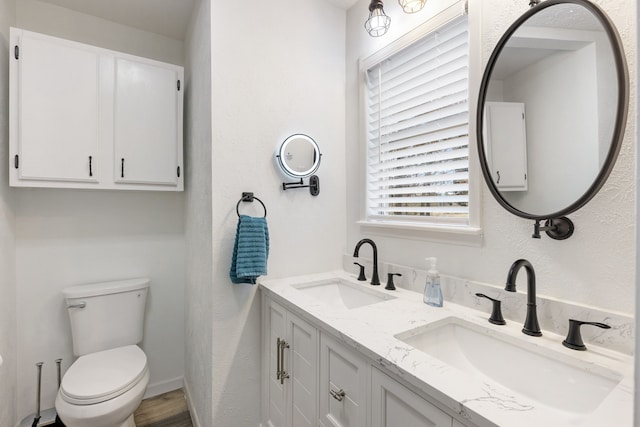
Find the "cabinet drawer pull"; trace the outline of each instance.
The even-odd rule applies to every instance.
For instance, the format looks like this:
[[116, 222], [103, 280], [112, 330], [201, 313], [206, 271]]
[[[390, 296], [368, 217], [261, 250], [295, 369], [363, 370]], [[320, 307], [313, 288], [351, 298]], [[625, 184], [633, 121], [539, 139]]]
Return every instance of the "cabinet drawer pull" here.
[[279, 337], [278, 337], [276, 341], [276, 351], [277, 355], [276, 368], [276, 379], [280, 381], [281, 371], [281, 355], [280, 348], [281, 344], [280, 343], [281, 341]]
[[343, 389], [341, 389], [337, 391], [335, 391], [331, 389], [330, 391], [330, 395], [335, 399], [338, 401], [342, 401], [345, 396], [345, 393]]
[[284, 370], [284, 348], [290, 348], [289, 344], [279, 338], [277, 339], [278, 355], [278, 366], [277, 379], [279, 379], [281, 384], [284, 384], [285, 379], [289, 378], [289, 374]]

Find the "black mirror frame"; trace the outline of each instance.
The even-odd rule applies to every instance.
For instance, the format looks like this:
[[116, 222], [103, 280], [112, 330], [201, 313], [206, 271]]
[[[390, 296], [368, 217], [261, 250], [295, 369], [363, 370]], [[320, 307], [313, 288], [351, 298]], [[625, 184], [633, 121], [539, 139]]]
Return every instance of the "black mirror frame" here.
[[[500, 39], [491, 55], [484, 72], [480, 88], [476, 116], [476, 134], [478, 155], [484, 179], [492, 194], [502, 207], [514, 215], [528, 219], [539, 220], [557, 219], [576, 211], [589, 202], [597, 193], [604, 184], [614, 166], [622, 144], [627, 119], [629, 94], [628, 69], [620, 37], [615, 27], [606, 14], [596, 5], [586, 0], [547, 0], [531, 8], [515, 21]], [[565, 208], [549, 215], [534, 215], [515, 208], [504, 199], [492, 179], [488, 167], [484, 149], [483, 134], [483, 118], [486, 95], [492, 73], [500, 54], [511, 37], [523, 23], [535, 14], [547, 8], [560, 4], [576, 4], [588, 9], [599, 20], [606, 32], [610, 40], [616, 67], [616, 74], [618, 81], [618, 96], [617, 111], [611, 143], [606, 159], [600, 171], [591, 185], [580, 198]]]

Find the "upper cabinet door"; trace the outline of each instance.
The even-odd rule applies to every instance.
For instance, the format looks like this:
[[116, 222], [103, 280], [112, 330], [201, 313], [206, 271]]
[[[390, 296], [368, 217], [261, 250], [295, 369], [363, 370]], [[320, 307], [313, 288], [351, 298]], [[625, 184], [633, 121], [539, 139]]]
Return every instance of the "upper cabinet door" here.
[[498, 188], [502, 191], [527, 191], [528, 187], [527, 174], [527, 157], [525, 105], [521, 103], [505, 102], [486, 102], [485, 125], [487, 146], [485, 147], [490, 159], [490, 167], [493, 180]]
[[81, 48], [79, 44], [49, 37], [42, 37], [34, 33], [25, 32], [20, 39], [19, 47], [12, 53], [17, 66], [17, 77], [19, 87], [17, 95], [18, 113], [17, 129], [12, 129], [17, 135], [17, 152], [12, 152], [12, 168], [16, 168], [20, 179], [33, 180], [96, 182], [97, 155], [99, 132], [99, 56], [96, 52]]
[[115, 57], [114, 137], [115, 143], [115, 182], [132, 183], [177, 185], [180, 173], [179, 168], [181, 160], [181, 143], [182, 91], [181, 84], [182, 76], [179, 67], [171, 67], [166, 64], [158, 65], [150, 61], [146, 62]]

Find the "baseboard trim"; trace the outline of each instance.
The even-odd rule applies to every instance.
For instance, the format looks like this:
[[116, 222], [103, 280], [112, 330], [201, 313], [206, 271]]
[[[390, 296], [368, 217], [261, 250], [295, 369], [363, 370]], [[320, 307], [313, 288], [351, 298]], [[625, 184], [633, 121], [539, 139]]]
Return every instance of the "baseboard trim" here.
[[184, 379], [182, 376], [171, 379], [155, 383], [148, 386], [143, 398], [143, 399], [147, 399], [153, 397], [172, 391], [182, 388], [184, 383]]
[[183, 381], [185, 394], [185, 398], [187, 402], [188, 409], [190, 413], [192, 421], [194, 427], [201, 427], [201, 424], [199, 420], [198, 415], [195, 409], [192, 404], [190, 388], [185, 378]]

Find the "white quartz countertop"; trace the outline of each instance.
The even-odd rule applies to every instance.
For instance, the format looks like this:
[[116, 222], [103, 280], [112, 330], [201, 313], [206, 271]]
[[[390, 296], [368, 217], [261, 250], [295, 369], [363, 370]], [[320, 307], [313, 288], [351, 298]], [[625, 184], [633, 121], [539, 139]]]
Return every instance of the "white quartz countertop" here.
[[[571, 426], [594, 427], [611, 426], [624, 427], [633, 425], [633, 357], [588, 344], [588, 351], [572, 351], [560, 344], [565, 337], [543, 330], [543, 337], [530, 337], [521, 332], [522, 324], [507, 319], [507, 325], [499, 326], [487, 323], [491, 304], [483, 312], [445, 301], [443, 308], [430, 307], [422, 303], [422, 294], [402, 289], [388, 291], [377, 285], [374, 290], [393, 295], [394, 299], [352, 309], [322, 303], [291, 285], [335, 279], [344, 279], [365, 287], [372, 288], [367, 282], [357, 282], [354, 275], [341, 271], [325, 273], [271, 280], [260, 283], [261, 289], [272, 298], [370, 359], [389, 374], [408, 383], [437, 401], [443, 407], [458, 415], [459, 419], [480, 427], [489, 426], [536, 426]], [[564, 362], [589, 370], [614, 372], [622, 378], [602, 402], [589, 413], [576, 413], [541, 404], [531, 398], [514, 392], [499, 383], [490, 381], [483, 377], [470, 375], [395, 338], [397, 334], [447, 318], [454, 317], [489, 328], [495, 328], [514, 340], [521, 340], [541, 351], [551, 353]], [[518, 364], [519, 360], [504, 360], [504, 364]], [[530, 381], [536, 381], [536, 372], [532, 369]], [[580, 387], [576, 386], [576, 399], [580, 394]]]

